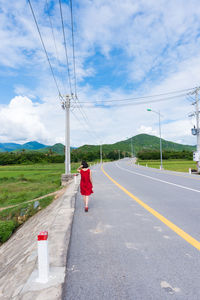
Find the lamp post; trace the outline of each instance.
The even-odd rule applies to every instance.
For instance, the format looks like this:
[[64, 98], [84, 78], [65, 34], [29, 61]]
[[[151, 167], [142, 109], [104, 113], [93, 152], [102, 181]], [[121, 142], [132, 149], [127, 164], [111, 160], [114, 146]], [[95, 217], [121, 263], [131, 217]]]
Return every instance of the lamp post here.
[[160, 111], [155, 111], [151, 109], [147, 109], [147, 111], [151, 111], [157, 114], [158, 114], [159, 118], [159, 128], [160, 142], [160, 157], [161, 165], [161, 169], [163, 169], [162, 156], [162, 147], [161, 132], [161, 128], [160, 115]]

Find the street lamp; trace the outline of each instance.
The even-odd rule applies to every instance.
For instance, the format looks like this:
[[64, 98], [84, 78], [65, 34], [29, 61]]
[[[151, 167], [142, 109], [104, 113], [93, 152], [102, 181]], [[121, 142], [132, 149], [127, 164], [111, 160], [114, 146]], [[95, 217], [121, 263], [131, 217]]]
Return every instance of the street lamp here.
[[160, 111], [155, 111], [151, 109], [148, 108], [147, 111], [151, 111], [157, 114], [158, 114], [159, 118], [159, 128], [160, 142], [160, 157], [161, 165], [161, 169], [163, 169], [162, 158], [162, 147], [161, 132], [161, 128], [160, 115]]

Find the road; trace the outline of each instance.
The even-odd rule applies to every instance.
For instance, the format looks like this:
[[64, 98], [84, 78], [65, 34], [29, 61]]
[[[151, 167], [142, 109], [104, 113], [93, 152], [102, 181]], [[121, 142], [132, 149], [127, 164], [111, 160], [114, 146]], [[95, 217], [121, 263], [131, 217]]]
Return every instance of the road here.
[[103, 171], [99, 165], [93, 168], [94, 190], [95, 192], [91, 198], [89, 213], [84, 213], [82, 199], [79, 193], [77, 199], [71, 241], [68, 258], [66, 282], [64, 288], [63, 300], [99, 300], [121, 299], [132, 300], [166, 300], [170, 299], [193, 300], [200, 300], [200, 257], [199, 253], [200, 245], [200, 177], [183, 173], [179, 173], [136, 166], [128, 159], [104, 164]]

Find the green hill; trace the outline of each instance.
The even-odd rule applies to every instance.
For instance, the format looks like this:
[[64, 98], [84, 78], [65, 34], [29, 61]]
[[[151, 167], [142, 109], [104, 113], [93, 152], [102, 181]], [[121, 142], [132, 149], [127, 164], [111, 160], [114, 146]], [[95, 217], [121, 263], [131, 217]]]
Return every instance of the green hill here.
[[[0, 152], [8, 151], [17, 152], [30, 153], [39, 152], [53, 154], [57, 154], [64, 155], [64, 144], [58, 143], [52, 146], [46, 146], [42, 144], [35, 142], [30, 142], [23, 145], [13, 144], [0, 144]], [[158, 137], [146, 134], [140, 134], [132, 137], [132, 142], [133, 146], [134, 154], [136, 154], [140, 151], [145, 150], [160, 150], [160, 140]], [[104, 154], [114, 151], [128, 152], [131, 153], [131, 137], [129, 139], [112, 144], [103, 144], [102, 148]], [[162, 146], [163, 150], [181, 151], [183, 150], [194, 151], [197, 147], [189, 145], [184, 145], [168, 141], [162, 139]], [[72, 148], [71, 146], [72, 153], [76, 154], [77, 153], [85, 153], [100, 152], [100, 145], [85, 145], [78, 148]]]
[[[146, 134], [140, 134], [133, 137], [132, 136], [133, 149], [135, 154], [136, 154], [140, 151], [145, 150], [159, 150], [160, 148], [160, 140], [158, 137]], [[111, 151], [116, 150], [131, 152], [131, 138], [128, 139], [120, 142], [119, 142], [112, 144], [105, 144], [102, 146], [104, 154], [105, 153], [107, 153]], [[188, 145], [184, 145], [168, 141], [162, 139], [162, 146], [163, 150], [181, 151], [183, 150], [194, 151], [196, 147], [194, 146]], [[84, 145], [73, 151], [91, 152], [95, 152], [99, 151], [99, 145]]]
[[28, 142], [24, 144], [9, 143], [0, 143], [0, 152], [10, 152], [24, 150], [22, 149], [29, 150], [35, 150], [40, 149], [48, 146], [45, 145], [34, 141], [31, 142]]
[[40, 149], [37, 150], [37, 151], [45, 153], [54, 153], [62, 155], [64, 154], [64, 145], [60, 143], [58, 143], [52, 146], [50, 146]]

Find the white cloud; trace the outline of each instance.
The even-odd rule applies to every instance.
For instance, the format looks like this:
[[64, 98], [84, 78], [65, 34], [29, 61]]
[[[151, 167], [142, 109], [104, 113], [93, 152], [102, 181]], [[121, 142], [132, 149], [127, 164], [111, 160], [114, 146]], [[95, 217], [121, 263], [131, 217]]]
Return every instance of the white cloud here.
[[152, 135], [156, 135], [157, 133], [157, 131], [153, 130], [152, 127], [148, 126], [149, 127], [141, 125], [137, 130], [137, 131], [139, 134], [144, 133]]
[[[95, 64], [95, 55], [98, 51], [104, 58], [103, 64], [112, 62], [112, 52], [120, 49], [126, 58], [119, 62], [120, 70], [116, 64], [116, 72], [112, 73], [113, 78], [120, 72], [127, 74], [127, 82], [136, 85], [132, 95], [121, 87], [121, 81], [118, 87], [110, 87], [108, 82], [102, 82], [102, 87], [98, 89], [94, 86], [87, 84], [83, 87], [78, 85], [80, 99], [99, 100], [127, 98], [139, 95], [161, 93], [196, 86], [200, 81], [199, 69], [200, 61], [199, 50], [200, 46], [199, 31], [199, 20], [200, 8], [197, 0], [185, 1], [170, 1], [164, 0], [160, 1], [126, 0], [117, 2], [113, 0], [92, 1], [86, 0], [80, 2], [78, 7], [74, 7], [76, 25], [75, 27], [76, 61], [78, 84], [89, 76], [95, 78], [99, 66]], [[4, 41], [0, 47], [0, 64], [19, 71], [18, 83], [21, 74], [26, 75], [23, 67], [28, 68], [30, 78], [37, 79], [34, 87], [24, 83], [14, 85], [15, 92], [18, 96], [0, 110], [0, 141], [14, 141], [35, 140], [46, 143], [64, 142], [64, 113], [61, 109], [54, 83], [27, 3], [23, 0], [12, 2], [0, 0], [3, 9], [0, 13], [0, 39]], [[77, 107], [74, 111], [79, 121], [71, 114], [71, 143], [76, 146], [87, 143], [96, 144], [100, 140], [104, 143], [116, 142], [130, 136], [140, 133], [158, 134], [158, 123], [157, 116], [146, 112], [147, 105], [137, 105], [124, 107], [109, 108], [85, 108], [89, 120], [88, 131], [83, 124], [82, 117]], [[164, 102], [152, 103], [151, 107], [156, 110], [160, 110], [163, 116], [162, 121], [162, 137], [174, 141], [182, 140], [186, 143], [195, 144], [195, 139], [191, 136], [190, 129], [192, 125], [187, 115], [193, 108], [183, 98]], [[56, 52], [51, 34], [51, 29], [43, 9], [44, 2], [38, 2], [32, 1], [41, 30], [55, 71], [59, 86], [64, 94], [68, 92], [62, 86], [61, 75], [65, 74], [64, 83], [67, 87], [65, 58], [58, 5], [51, 11], [53, 18], [57, 48], [61, 64], [56, 66]], [[69, 21], [67, 6], [64, 6], [65, 15]], [[66, 25], [67, 35], [70, 39], [70, 28]], [[72, 62], [71, 46], [69, 47], [69, 58]], [[140, 88], [136, 83], [140, 81]]]
[[2, 141], [7, 142], [11, 141], [15, 142], [19, 141], [22, 142], [26, 140], [28, 141], [32, 140], [43, 141], [48, 141], [50, 136], [44, 125], [40, 119], [38, 109], [38, 105], [32, 103], [30, 99], [26, 97], [17, 96], [11, 100], [9, 106], [1, 108], [0, 113], [0, 137]]

